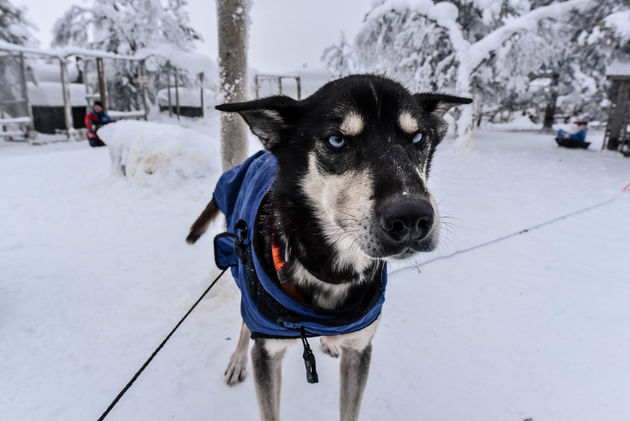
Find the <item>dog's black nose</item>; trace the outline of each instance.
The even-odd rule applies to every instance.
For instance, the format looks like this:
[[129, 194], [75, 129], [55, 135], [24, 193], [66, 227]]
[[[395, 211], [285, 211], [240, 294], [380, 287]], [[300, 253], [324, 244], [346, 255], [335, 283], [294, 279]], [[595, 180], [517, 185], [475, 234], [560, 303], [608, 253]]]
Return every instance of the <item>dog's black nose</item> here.
[[433, 227], [434, 217], [434, 213], [433, 208], [430, 203], [424, 200], [400, 200], [387, 203], [380, 207], [379, 218], [379, 224], [385, 234], [392, 240], [396, 242], [407, 242], [420, 240], [427, 236]]

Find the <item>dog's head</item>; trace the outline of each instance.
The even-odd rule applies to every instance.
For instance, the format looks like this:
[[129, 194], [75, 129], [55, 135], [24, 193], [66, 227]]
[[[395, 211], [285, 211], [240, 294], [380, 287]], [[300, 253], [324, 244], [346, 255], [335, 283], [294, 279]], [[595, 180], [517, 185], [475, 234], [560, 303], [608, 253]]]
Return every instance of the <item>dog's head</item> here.
[[434, 150], [446, 133], [447, 125], [441, 116], [454, 105], [471, 103], [472, 99], [436, 94], [412, 94], [399, 84], [386, 78], [372, 75], [355, 75], [329, 82], [308, 98], [298, 101], [281, 95], [248, 102], [219, 105], [216, 109], [239, 113], [262, 142], [265, 148], [277, 157], [279, 169], [275, 188], [287, 202], [303, 204], [304, 210], [315, 221], [334, 252], [349, 257], [377, 259], [407, 257], [417, 252], [433, 250], [437, 246], [439, 227], [436, 204], [426, 185]]

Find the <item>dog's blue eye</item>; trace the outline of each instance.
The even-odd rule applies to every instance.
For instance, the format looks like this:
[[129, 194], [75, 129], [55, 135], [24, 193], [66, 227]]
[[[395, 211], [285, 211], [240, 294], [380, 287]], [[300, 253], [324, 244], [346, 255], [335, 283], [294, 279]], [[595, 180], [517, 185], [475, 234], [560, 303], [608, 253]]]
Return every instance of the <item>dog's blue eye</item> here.
[[328, 139], [328, 143], [334, 148], [339, 149], [346, 145], [346, 141], [344, 138], [337, 136], [330, 136]]
[[414, 137], [412, 141], [414, 143], [412, 144], [417, 144], [421, 142], [424, 136], [422, 132], [418, 132]]

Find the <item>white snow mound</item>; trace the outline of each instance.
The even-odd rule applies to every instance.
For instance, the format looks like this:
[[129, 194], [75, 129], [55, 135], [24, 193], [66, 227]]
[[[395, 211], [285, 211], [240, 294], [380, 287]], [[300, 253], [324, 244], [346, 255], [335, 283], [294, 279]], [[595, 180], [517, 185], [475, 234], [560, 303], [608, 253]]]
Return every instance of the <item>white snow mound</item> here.
[[220, 168], [220, 145], [219, 141], [191, 129], [174, 125], [140, 121], [121, 121], [106, 126], [100, 129], [98, 134], [108, 146], [112, 165], [112, 173], [117, 176], [125, 176], [141, 185], [154, 186], [170, 186], [177, 185], [186, 180], [203, 177], [218, 172]]

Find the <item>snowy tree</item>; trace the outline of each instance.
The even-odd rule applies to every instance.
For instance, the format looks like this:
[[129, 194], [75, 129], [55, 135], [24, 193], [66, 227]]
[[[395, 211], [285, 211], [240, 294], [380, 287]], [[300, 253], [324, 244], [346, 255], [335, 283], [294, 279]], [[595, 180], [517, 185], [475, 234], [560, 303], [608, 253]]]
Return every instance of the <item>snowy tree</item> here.
[[344, 32], [342, 30], [338, 44], [334, 44], [326, 48], [321, 56], [321, 60], [335, 78], [339, 78], [353, 73], [355, 67], [353, 53], [351, 45], [346, 40]]
[[[580, 16], [573, 12], [567, 21], [567, 29], [562, 52], [565, 56], [562, 61], [556, 61], [557, 68], [551, 67], [557, 75], [558, 104], [564, 111], [590, 119], [602, 119], [604, 115], [601, 104], [606, 97], [607, 89], [606, 69], [616, 58], [621, 57], [627, 60], [630, 55], [630, 4], [627, 0], [623, 2], [607, 0], [592, 1]], [[554, 40], [547, 36], [547, 46], [553, 45]], [[554, 93], [553, 79], [550, 84], [551, 93]], [[619, 23], [615, 21], [615, 17], [621, 18]], [[553, 108], [553, 104], [549, 103], [548, 109]], [[556, 42], [561, 36], [556, 36]]]
[[[251, 4], [250, 0], [217, 0], [219, 62], [220, 90], [226, 103], [247, 101], [247, 57], [249, 14]], [[222, 163], [224, 172], [243, 162], [248, 155], [247, 136], [247, 128], [242, 119], [235, 113], [221, 113], [221, 122]]]
[[[17, 7], [8, 0], [0, 0], [0, 41], [21, 45], [34, 46], [37, 44], [33, 37], [31, 30], [35, 28], [33, 24], [27, 19], [25, 9]], [[21, 86], [22, 69], [19, 57], [10, 55], [8, 56], [0, 57], [0, 78], [3, 82], [0, 86], [0, 97], [9, 103], [3, 105], [3, 112], [13, 116], [22, 115], [26, 114], [23, 103], [11, 102], [17, 100], [23, 97]]]
[[33, 24], [26, 18], [24, 9], [14, 6], [10, 0], [0, 0], [0, 40], [10, 43], [21, 45], [30, 45], [34, 44], [34, 39], [31, 30], [35, 28]]
[[[590, 120], [603, 118], [604, 114], [601, 106], [606, 94], [606, 83], [605, 70], [618, 54], [628, 55], [630, 33], [626, 26], [630, 19], [628, 6], [615, 1], [607, 0], [589, 3], [581, 13], [570, 12], [557, 24], [551, 21], [543, 21], [538, 26], [538, 30], [519, 34], [508, 40], [484, 66], [484, 72], [490, 72], [489, 76], [482, 77], [475, 92], [477, 98], [487, 105], [493, 98], [498, 108], [523, 109], [529, 104], [539, 105], [534, 113], [544, 112], [545, 116], [543, 120], [545, 127], [551, 127], [557, 105], [567, 114]], [[615, 26], [617, 18], [625, 24]]]
[[183, 50], [191, 50], [194, 40], [201, 40], [201, 35], [190, 26], [190, 22], [186, 12], [187, 0], [169, 0], [166, 5], [160, 0], [93, 0], [92, 7], [73, 6], [55, 23], [53, 46], [64, 46], [71, 45], [104, 50], [115, 53], [132, 55], [142, 48], [166, 43], [174, 45]]
[[[455, 77], [452, 59], [454, 51], [448, 39], [447, 30], [425, 15], [410, 12], [406, 10], [391, 9], [379, 16], [372, 15], [358, 35], [355, 44], [357, 63], [362, 71], [371, 71], [389, 75], [408, 85], [413, 91], [436, 91], [445, 90], [454, 83]], [[426, 51], [425, 46], [431, 46], [431, 52]]]
[[[508, 0], [465, 0], [435, 3], [429, 0], [417, 0], [404, 3], [387, 0], [380, 0], [369, 14], [364, 25], [355, 42], [359, 64], [362, 70], [380, 70], [378, 66], [386, 66], [388, 74], [411, 84], [414, 90], [447, 90], [462, 96], [471, 96], [479, 84], [485, 83], [484, 74], [479, 72], [505, 43], [519, 34], [537, 30], [540, 23], [546, 20], [558, 21], [572, 10], [584, 8], [590, 0], [572, 0], [537, 6], [527, 1], [519, 2]], [[472, 147], [473, 107], [460, 107], [457, 122], [457, 147]], [[486, 71], [486, 76], [493, 74]]]
[[[187, 0], [169, 0], [165, 2], [161, 0], [93, 0], [91, 7], [73, 5], [55, 24], [53, 45], [58, 47], [73, 46], [102, 50], [124, 55], [133, 55], [143, 48], [169, 44], [186, 51], [192, 48], [195, 40], [201, 40], [201, 35], [192, 28], [186, 9]], [[132, 103], [137, 99], [135, 82], [139, 74], [137, 63], [119, 60], [106, 63], [115, 69], [108, 71], [108, 83], [114, 87], [110, 100], [115, 107], [122, 109], [130, 108]], [[157, 59], [152, 74], [166, 76], [172, 67], [166, 60]]]

